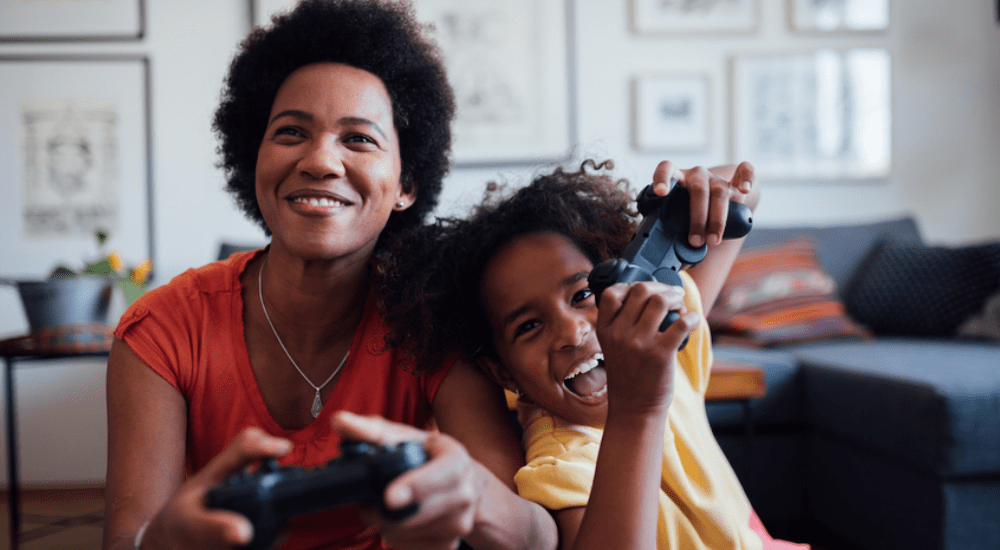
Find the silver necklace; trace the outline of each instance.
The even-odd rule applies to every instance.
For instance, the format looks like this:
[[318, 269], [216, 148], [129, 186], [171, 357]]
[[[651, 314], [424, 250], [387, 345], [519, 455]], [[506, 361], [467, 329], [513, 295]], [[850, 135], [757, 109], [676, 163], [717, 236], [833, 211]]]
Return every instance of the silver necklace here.
[[329, 384], [346, 363], [350, 350], [345, 355], [340, 363], [322, 385], [316, 386], [304, 373], [292, 357], [278, 334], [265, 306], [262, 291], [262, 273], [268, 257], [266, 255], [258, 274], [258, 292], [263, 312], [269, 324], [276, 339], [291, 363], [296, 370], [302, 377], [315, 391], [315, 395], [311, 409], [311, 413], [314, 418], [318, 417], [323, 407], [323, 402], [321, 396], [321, 391], [325, 386]]

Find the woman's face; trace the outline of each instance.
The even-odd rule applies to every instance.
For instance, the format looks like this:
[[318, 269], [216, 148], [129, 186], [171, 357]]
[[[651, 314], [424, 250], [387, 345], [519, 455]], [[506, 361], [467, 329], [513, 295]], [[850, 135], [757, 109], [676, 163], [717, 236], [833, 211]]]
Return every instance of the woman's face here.
[[256, 195], [264, 218], [273, 235], [272, 243], [306, 259], [328, 259], [353, 256], [367, 260], [392, 211], [411, 206], [417, 191], [405, 192], [400, 182], [401, 164], [398, 137], [394, 126], [391, 100], [382, 81], [372, 73], [339, 63], [318, 63], [299, 68], [284, 81], [275, 98], [260, 148], [256, 168]]
[[593, 265], [577, 246], [564, 236], [552, 233], [536, 233], [517, 238], [495, 255], [487, 265], [481, 283], [481, 291], [500, 361], [489, 368], [500, 373], [493, 376], [499, 380], [507, 379], [507, 389], [517, 389], [537, 405], [570, 422], [587, 425], [603, 424], [607, 413], [607, 382], [600, 345], [595, 330], [598, 310], [587, 279]]

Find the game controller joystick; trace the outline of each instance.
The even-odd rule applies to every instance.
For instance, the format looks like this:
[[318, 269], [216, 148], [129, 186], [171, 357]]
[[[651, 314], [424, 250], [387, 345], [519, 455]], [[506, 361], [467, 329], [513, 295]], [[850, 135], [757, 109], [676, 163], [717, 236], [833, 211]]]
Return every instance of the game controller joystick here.
[[291, 518], [329, 508], [354, 503], [380, 507], [383, 517], [396, 521], [408, 518], [418, 510], [416, 503], [400, 509], [389, 510], [384, 505], [383, 494], [388, 483], [404, 472], [425, 463], [428, 457], [420, 443], [410, 442], [383, 446], [354, 441], [345, 441], [340, 444], [341, 454], [323, 466], [309, 469], [295, 466], [280, 467], [275, 459], [266, 460], [257, 471], [235, 474], [207, 493], [207, 507], [231, 510], [246, 516], [254, 525], [254, 537], [244, 549], [263, 550], [270, 548], [277, 539], [281, 527]]
[[[663, 197], [655, 195], [652, 185], [645, 187], [637, 198], [637, 208], [643, 218], [620, 259], [604, 261], [591, 272], [588, 280], [589, 285], [598, 303], [603, 289], [620, 282], [658, 281], [666, 284], [683, 287], [683, 282], [679, 275], [680, 270], [694, 265], [706, 258], [707, 244], [696, 247], [690, 245], [688, 238], [690, 227], [690, 196], [688, 190], [672, 179], [670, 191]], [[752, 227], [752, 213], [746, 205], [730, 200], [726, 226], [723, 235], [724, 239], [740, 238], [748, 234]], [[670, 311], [660, 326], [661, 332], [680, 317], [679, 311]], [[687, 342], [686, 336], [679, 349], [683, 349]]]

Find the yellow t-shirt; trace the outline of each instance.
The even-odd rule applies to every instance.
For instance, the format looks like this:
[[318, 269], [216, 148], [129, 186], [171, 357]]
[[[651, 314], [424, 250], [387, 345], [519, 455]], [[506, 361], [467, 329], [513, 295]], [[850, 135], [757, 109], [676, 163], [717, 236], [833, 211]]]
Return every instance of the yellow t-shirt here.
[[[718, 548], [761, 549], [763, 541], [750, 526], [751, 506], [735, 474], [712, 434], [705, 410], [704, 398], [712, 362], [711, 341], [707, 323], [703, 320], [675, 361], [674, 395], [670, 407], [665, 432], [657, 537], [657, 548], [662, 549], [714, 549]], [[517, 406], [524, 433], [527, 464], [516, 473], [515, 480], [520, 495], [553, 510], [587, 505], [593, 481], [603, 428], [572, 425], [536, 407], [519, 402]], [[693, 280], [682, 272], [686, 290], [685, 304], [688, 310], [702, 313], [700, 295]]]

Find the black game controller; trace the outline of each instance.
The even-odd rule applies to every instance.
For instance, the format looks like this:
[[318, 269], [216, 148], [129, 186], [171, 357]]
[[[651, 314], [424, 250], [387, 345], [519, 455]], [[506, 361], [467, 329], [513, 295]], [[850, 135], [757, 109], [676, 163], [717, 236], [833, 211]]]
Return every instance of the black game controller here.
[[[616, 283], [623, 282], [656, 281], [675, 286], [684, 287], [679, 271], [703, 261], [707, 252], [707, 244], [695, 248], [687, 241], [690, 229], [690, 195], [686, 188], [671, 181], [671, 188], [667, 195], [661, 197], [655, 194], [651, 185], [644, 188], [637, 198], [637, 208], [643, 218], [620, 259], [601, 262], [588, 276], [589, 287], [598, 301], [604, 289]], [[740, 238], [748, 234], [752, 227], [752, 216], [749, 206], [730, 200], [727, 222], [723, 235], [724, 239]], [[661, 332], [680, 317], [679, 311], [670, 311], [660, 326]], [[686, 337], [678, 349], [683, 349], [687, 342]]]
[[379, 507], [384, 518], [397, 521], [408, 518], [418, 510], [416, 503], [400, 509], [387, 510], [382, 499], [387, 484], [404, 472], [425, 463], [428, 457], [421, 444], [413, 442], [382, 446], [356, 441], [345, 441], [340, 444], [341, 454], [321, 467], [309, 469], [301, 467], [280, 467], [274, 459], [266, 461], [257, 471], [235, 474], [207, 493], [207, 507], [235, 511], [247, 517], [254, 526], [254, 538], [244, 548], [255, 550], [269, 549], [275, 542], [281, 527], [291, 518], [329, 508], [352, 503]]

